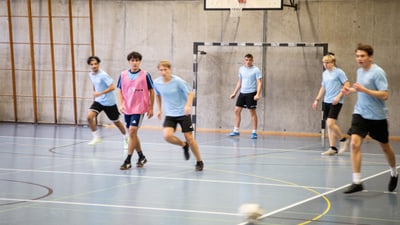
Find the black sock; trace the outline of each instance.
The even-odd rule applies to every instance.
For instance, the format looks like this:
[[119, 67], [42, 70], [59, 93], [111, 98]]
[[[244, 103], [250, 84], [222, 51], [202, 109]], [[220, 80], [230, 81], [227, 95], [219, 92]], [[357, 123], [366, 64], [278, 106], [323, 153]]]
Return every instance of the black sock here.
[[143, 151], [137, 151], [137, 153], [139, 157], [139, 158], [143, 158], [144, 156], [142, 152]]
[[340, 142], [343, 142], [347, 140], [345, 137], [341, 139]]
[[336, 147], [334, 146], [330, 146], [330, 148], [336, 151], [338, 151]]
[[127, 157], [125, 161], [127, 163], [131, 163], [131, 159], [132, 155], [127, 155]]

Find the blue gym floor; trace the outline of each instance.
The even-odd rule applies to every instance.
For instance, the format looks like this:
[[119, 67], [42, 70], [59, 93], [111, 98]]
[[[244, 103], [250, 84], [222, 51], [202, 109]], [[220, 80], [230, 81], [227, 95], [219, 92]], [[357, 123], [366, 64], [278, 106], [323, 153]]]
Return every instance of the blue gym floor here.
[[[319, 137], [304, 137], [260, 135], [257, 140], [251, 140], [248, 134], [242, 133], [240, 137], [228, 138], [226, 133], [197, 132], [196, 136], [205, 165], [203, 172], [194, 171], [195, 160], [193, 155], [188, 162], [184, 160], [181, 148], [166, 143], [162, 138], [161, 130], [144, 128], [139, 131], [143, 150], [149, 162], [141, 169], [134, 167], [126, 171], [118, 170], [126, 154], [122, 147], [122, 138], [117, 129], [112, 127], [99, 127], [103, 142], [94, 147], [86, 145], [91, 138], [89, 128], [83, 126], [0, 123], [0, 225], [7, 225], [92, 225], [240, 225], [247, 224], [246, 219], [237, 210], [244, 203], [257, 203], [263, 208], [264, 214], [258, 224], [295, 224], [336, 225], [340, 224], [379, 225], [400, 224], [399, 193], [387, 193], [389, 177], [388, 167], [383, 154], [374, 141], [366, 141], [363, 146], [363, 157], [362, 174], [366, 191], [348, 195], [341, 193], [351, 181], [351, 165], [349, 152], [336, 156], [322, 157], [320, 153], [325, 150]], [[392, 141], [399, 162], [400, 142]], [[133, 160], [138, 160], [135, 153]]]

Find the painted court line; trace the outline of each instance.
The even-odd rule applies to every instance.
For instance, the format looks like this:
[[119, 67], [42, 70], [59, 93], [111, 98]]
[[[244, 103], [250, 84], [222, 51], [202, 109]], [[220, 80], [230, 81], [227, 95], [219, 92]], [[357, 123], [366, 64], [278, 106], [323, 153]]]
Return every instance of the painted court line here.
[[158, 211], [181, 212], [188, 213], [192, 213], [205, 214], [216, 215], [235, 216], [239, 216], [239, 214], [237, 213], [218, 212], [214, 211], [209, 211], [191, 210], [179, 209], [167, 208], [151, 207], [135, 206], [123, 205], [101, 204], [95, 203], [73, 202], [60, 201], [40, 200], [23, 199], [11, 198], [0, 198], [0, 201], [16, 201], [36, 203], [57, 204], [68, 205], [89, 206], [103, 207], [114, 208], [135, 209], [149, 210]]
[[198, 179], [187, 178], [171, 177], [149, 176], [129, 175], [115, 174], [97, 173], [75, 172], [58, 171], [42, 170], [15, 169], [1, 168], [0, 167], [0, 171], [15, 172], [22, 172], [45, 173], [60, 174], [77, 175], [94, 176], [117, 177], [126, 177], [146, 179], [163, 180], [187, 181], [198, 182], [216, 183], [231, 184], [249, 185], [264, 186], [284, 187], [291, 188], [300, 188], [302, 189], [307, 188], [331, 190], [333, 188], [323, 187], [303, 186], [299, 185], [281, 184], [262, 183], [256, 182], [245, 182], [225, 180]]

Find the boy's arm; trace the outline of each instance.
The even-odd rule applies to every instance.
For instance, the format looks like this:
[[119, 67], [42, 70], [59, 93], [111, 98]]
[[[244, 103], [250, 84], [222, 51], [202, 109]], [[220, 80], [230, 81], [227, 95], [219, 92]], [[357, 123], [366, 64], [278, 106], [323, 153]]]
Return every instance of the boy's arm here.
[[118, 98], [120, 109], [121, 112], [124, 113], [124, 100], [121, 88], [118, 95]]
[[162, 104], [162, 100], [161, 95], [156, 95], [156, 101], [158, 110], [157, 117], [159, 119], [161, 119], [162, 114], [162, 110], [161, 106]]
[[233, 92], [230, 97], [232, 100], [236, 95], [239, 90], [240, 90], [241, 86], [241, 78], [239, 78], [237, 82], [236, 86]]
[[191, 112], [191, 108], [193, 103], [194, 93], [193, 91], [190, 91], [187, 97], [187, 101], [184, 108], [184, 112], [187, 114], [185, 115], [189, 115]]
[[154, 89], [149, 89], [149, 99], [150, 97], [149, 108], [147, 114], [148, 118], [151, 118], [153, 115], [154, 98], [155, 94]]

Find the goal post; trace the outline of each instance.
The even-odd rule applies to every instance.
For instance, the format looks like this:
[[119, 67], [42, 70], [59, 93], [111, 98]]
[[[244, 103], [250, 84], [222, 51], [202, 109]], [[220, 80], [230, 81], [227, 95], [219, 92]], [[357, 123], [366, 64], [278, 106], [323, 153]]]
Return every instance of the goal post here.
[[[204, 52], [199, 50], [199, 46], [206, 46], [225, 47], [223, 46], [232, 47], [239, 46], [246, 47], [307, 47], [322, 48], [323, 55], [326, 55], [328, 52], [328, 43], [316, 42], [288, 42], [284, 43], [276, 42], [193, 42], [193, 88], [194, 94], [192, 116], [192, 120], [194, 128], [194, 132], [196, 133], [197, 121], [196, 113], [197, 101], [197, 91], [199, 59], [199, 54], [204, 54]], [[321, 139], [324, 146], [325, 144], [325, 122], [322, 116], [321, 123]]]

